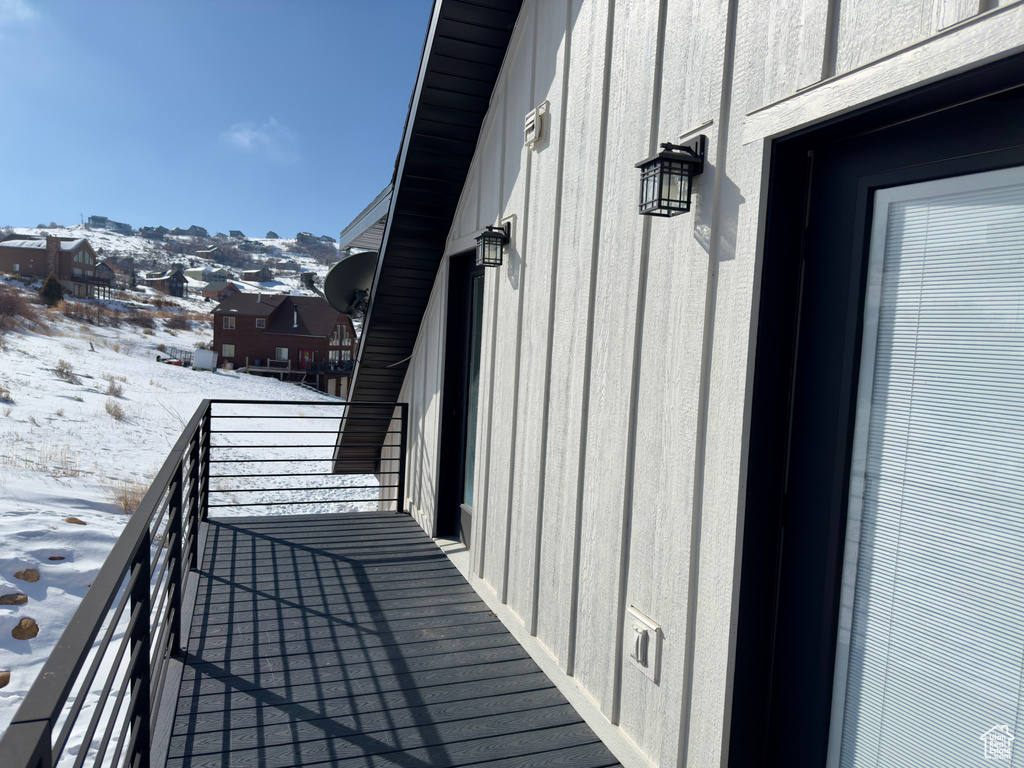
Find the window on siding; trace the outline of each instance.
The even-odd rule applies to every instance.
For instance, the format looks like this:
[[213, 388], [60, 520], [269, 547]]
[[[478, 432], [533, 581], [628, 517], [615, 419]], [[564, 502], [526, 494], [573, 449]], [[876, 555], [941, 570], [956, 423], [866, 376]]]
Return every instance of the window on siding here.
[[227, 358], [233, 358], [235, 355], [235, 344], [222, 344], [222, 357]]
[[329, 341], [329, 346], [338, 346], [341, 332], [341, 325], [336, 325], [333, 329]]
[[339, 362], [339, 350], [328, 350], [328, 358], [329, 362]]
[[222, 327], [226, 330], [235, 330], [235, 317], [231, 316], [223, 316], [223, 323]]
[[20, 272], [20, 265], [16, 262], [13, 266], [13, 271], [16, 273]]
[[257, 318], [255, 321], [255, 327], [259, 329], [265, 329], [266, 325], [266, 318]]
[[275, 352], [275, 359], [278, 361], [287, 361], [289, 358], [289, 352], [288, 348], [284, 347], [276, 347]]
[[346, 349], [347, 350], [342, 350], [341, 355], [341, 359], [346, 361], [350, 361], [352, 359], [351, 355], [351, 351]]

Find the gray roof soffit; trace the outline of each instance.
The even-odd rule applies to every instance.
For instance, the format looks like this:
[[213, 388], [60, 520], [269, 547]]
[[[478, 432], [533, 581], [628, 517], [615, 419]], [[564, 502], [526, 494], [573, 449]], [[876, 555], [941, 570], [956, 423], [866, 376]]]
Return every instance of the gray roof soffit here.
[[383, 234], [384, 226], [390, 206], [392, 193], [394, 185], [390, 184], [373, 199], [340, 233], [338, 248], [342, 251], [349, 247], [364, 248], [368, 250], [379, 250]]
[[435, 0], [434, 7], [396, 166], [391, 200], [369, 307], [365, 319], [349, 399], [383, 402], [396, 402], [436, 275], [497, 77], [501, 69], [523, 0]]

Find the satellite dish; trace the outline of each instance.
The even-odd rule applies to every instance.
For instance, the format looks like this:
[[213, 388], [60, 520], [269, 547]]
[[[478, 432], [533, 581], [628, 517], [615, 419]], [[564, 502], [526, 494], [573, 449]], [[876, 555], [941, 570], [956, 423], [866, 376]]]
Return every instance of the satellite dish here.
[[345, 314], [360, 316], [364, 313], [376, 270], [378, 258], [378, 253], [374, 251], [365, 251], [350, 255], [331, 267], [324, 281], [324, 295], [334, 309]]

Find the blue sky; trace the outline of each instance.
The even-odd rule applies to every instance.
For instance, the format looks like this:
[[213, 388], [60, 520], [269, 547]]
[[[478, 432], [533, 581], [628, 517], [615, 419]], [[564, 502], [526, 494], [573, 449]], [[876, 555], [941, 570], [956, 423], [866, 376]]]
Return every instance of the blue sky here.
[[73, 224], [95, 213], [138, 226], [204, 226], [212, 232], [236, 229], [256, 238], [272, 230], [287, 238], [302, 230], [334, 236], [390, 181], [427, 28], [432, 0], [0, 0], [0, 226], [32, 227], [39, 223]]

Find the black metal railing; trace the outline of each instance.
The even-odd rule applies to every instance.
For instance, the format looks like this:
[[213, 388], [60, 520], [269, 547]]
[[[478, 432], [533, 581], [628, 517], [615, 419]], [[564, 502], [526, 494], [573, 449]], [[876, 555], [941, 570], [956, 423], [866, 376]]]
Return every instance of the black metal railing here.
[[[401, 511], [405, 473], [407, 405], [401, 404], [205, 400], [193, 415], [107, 558], [0, 741], [0, 763], [6, 768], [37, 768], [99, 766], [150, 768], [152, 749], [159, 761], [158, 726], [166, 726], [173, 711], [160, 720], [160, 704], [166, 689], [175, 695], [187, 644], [191, 611], [186, 596], [189, 583], [195, 584], [204, 518], [214, 515], [363, 510], [372, 505]], [[377, 411], [392, 418], [387, 437], [381, 443], [377, 475], [347, 475], [336, 454], [340, 430], [357, 435], [364, 419], [379, 419]]]

